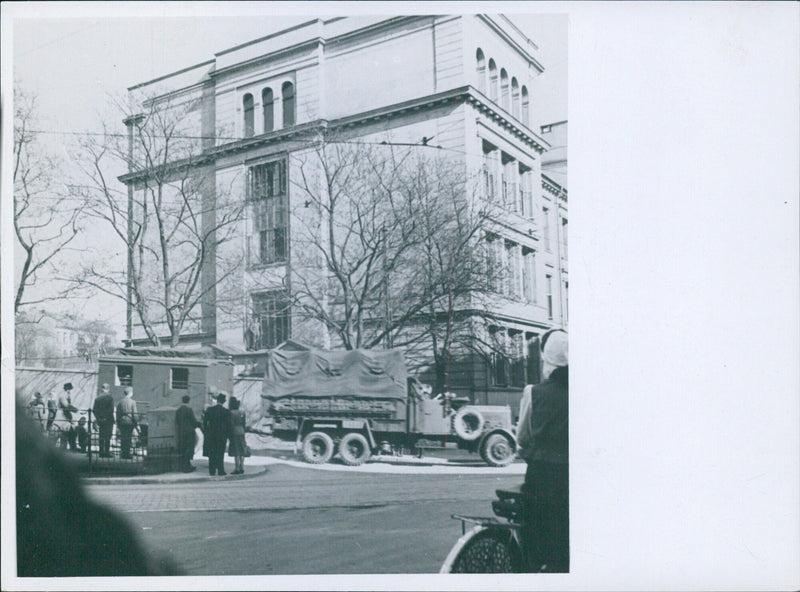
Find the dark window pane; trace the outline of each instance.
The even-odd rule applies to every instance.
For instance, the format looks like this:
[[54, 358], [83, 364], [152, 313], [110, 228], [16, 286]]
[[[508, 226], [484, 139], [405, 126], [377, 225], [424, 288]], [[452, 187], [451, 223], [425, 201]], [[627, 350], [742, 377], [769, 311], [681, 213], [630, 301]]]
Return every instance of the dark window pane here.
[[189, 372], [188, 368], [171, 368], [171, 388], [173, 389], [188, 390]]
[[286, 127], [294, 125], [295, 121], [295, 98], [294, 87], [291, 82], [286, 82], [282, 85], [283, 107], [283, 126]]

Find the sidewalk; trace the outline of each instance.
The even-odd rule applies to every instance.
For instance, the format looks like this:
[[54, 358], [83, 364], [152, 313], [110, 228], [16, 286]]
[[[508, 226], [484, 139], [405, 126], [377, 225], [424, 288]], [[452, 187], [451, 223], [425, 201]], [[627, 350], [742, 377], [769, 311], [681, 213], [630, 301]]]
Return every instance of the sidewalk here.
[[255, 463], [245, 463], [245, 473], [234, 475], [231, 472], [234, 466], [234, 459], [226, 456], [225, 463], [226, 476], [209, 476], [208, 471], [208, 459], [200, 457], [193, 460], [196, 470], [190, 473], [176, 472], [171, 472], [152, 475], [83, 476], [82, 481], [87, 484], [147, 484], [188, 483], [239, 480], [253, 478], [267, 473], [267, 464]]
[[288, 451], [270, 451], [270, 455], [265, 455], [258, 450], [254, 455], [245, 459], [245, 474], [232, 476], [233, 458], [226, 456], [225, 461], [227, 476], [208, 476], [208, 460], [203, 457], [194, 457], [193, 463], [197, 470], [191, 473], [172, 472], [155, 475], [145, 475], [84, 477], [83, 481], [88, 484], [148, 484], [185, 483], [224, 481], [247, 479], [263, 475], [268, 471], [268, 465], [283, 464], [298, 468], [328, 471], [342, 471], [364, 473], [447, 474], [477, 474], [504, 475], [515, 474], [524, 475], [526, 468], [525, 462], [515, 462], [505, 467], [488, 467], [480, 459], [468, 460], [452, 460], [434, 457], [398, 456], [375, 456], [366, 464], [354, 467], [346, 465], [336, 459], [326, 464], [318, 465], [309, 464]]

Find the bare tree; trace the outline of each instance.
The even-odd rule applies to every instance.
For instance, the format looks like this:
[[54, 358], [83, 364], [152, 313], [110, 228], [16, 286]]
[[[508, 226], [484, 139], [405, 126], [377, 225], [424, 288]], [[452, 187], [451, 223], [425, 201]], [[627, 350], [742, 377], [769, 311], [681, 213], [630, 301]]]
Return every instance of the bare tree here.
[[446, 158], [431, 148], [344, 142], [323, 139], [314, 149], [294, 157], [298, 174], [294, 183], [299, 192], [305, 219], [293, 237], [291, 284], [292, 303], [301, 316], [321, 322], [345, 348], [371, 348], [381, 345], [432, 350], [438, 375], [447, 376], [451, 346], [456, 335], [468, 335], [468, 319], [456, 311], [470, 311], [469, 316], [482, 313], [482, 296], [490, 293], [496, 271], [487, 265], [486, 238], [491, 216], [490, 205], [476, 198], [463, 161]]
[[[213, 305], [216, 287], [239, 269], [241, 258], [220, 265], [217, 256], [218, 247], [233, 238], [236, 224], [241, 218], [245, 200], [233, 198], [230, 191], [217, 186], [213, 167], [202, 163], [204, 143], [196, 130], [199, 100], [178, 101], [167, 98], [151, 98], [142, 103], [146, 111], [127, 116], [132, 131], [127, 143], [118, 134], [108, 133], [101, 138], [88, 137], [82, 143], [81, 168], [86, 180], [80, 191], [87, 201], [87, 213], [104, 222], [124, 254], [124, 259], [93, 261], [86, 265], [77, 286], [99, 291], [126, 300], [152, 345], [160, 345], [165, 334], [170, 346], [177, 346], [188, 327], [202, 328], [202, 302], [209, 297]], [[124, 179], [130, 189], [116, 182], [116, 174], [125, 173]]]
[[65, 251], [81, 230], [79, 223], [81, 208], [66, 190], [62, 180], [58, 180], [61, 164], [43, 144], [37, 127], [36, 98], [16, 87], [14, 93], [14, 131], [13, 154], [14, 206], [14, 231], [24, 257], [19, 273], [14, 303], [15, 312], [19, 311], [21, 307], [55, 299], [59, 296], [41, 296], [34, 299], [26, 299], [26, 292], [34, 286], [53, 279], [47, 272], [52, 270], [52, 265]]

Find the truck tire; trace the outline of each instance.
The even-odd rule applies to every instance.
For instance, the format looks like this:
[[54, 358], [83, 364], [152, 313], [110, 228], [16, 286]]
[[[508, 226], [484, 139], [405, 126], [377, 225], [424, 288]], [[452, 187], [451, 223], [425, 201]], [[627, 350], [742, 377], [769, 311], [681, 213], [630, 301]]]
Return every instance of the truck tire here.
[[370, 448], [367, 439], [360, 433], [352, 432], [345, 435], [341, 440], [339, 444], [339, 453], [344, 463], [351, 466], [358, 466], [364, 464], [371, 456]]
[[326, 432], [310, 432], [303, 440], [302, 447], [302, 455], [306, 462], [313, 464], [323, 464], [329, 461], [333, 454], [334, 446], [332, 438]]
[[495, 433], [488, 436], [481, 446], [480, 454], [483, 460], [490, 466], [497, 467], [501, 467], [509, 465], [514, 460], [515, 452], [514, 447], [507, 437], [499, 433]]
[[479, 410], [471, 407], [463, 407], [455, 415], [453, 421], [453, 427], [457, 435], [462, 439], [466, 441], [472, 441], [476, 440], [481, 436], [484, 425], [484, 419]]

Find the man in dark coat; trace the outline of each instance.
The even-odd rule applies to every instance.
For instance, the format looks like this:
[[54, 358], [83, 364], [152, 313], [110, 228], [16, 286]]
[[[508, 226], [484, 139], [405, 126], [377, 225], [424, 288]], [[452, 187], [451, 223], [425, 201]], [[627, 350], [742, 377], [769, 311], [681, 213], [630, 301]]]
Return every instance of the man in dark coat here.
[[196, 436], [195, 429], [201, 425], [197, 420], [193, 410], [189, 405], [191, 399], [189, 395], [182, 396], [182, 404], [178, 407], [175, 417], [176, 426], [177, 448], [179, 459], [180, 469], [184, 472], [193, 472], [196, 468], [191, 463], [194, 453], [196, 442]]
[[568, 463], [568, 341], [566, 332], [558, 330], [544, 335], [542, 340], [543, 382], [532, 387], [526, 387], [521, 402], [517, 436], [521, 456], [526, 460], [527, 465], [524, 487], [530, 496], [526, 509], [526, 518], [523, 531], [528, 551], [528, 569], [532, 572], [569, 573], [569, 506]]
[[203, 418], [204, 448], [204, 454], [209, 458], [209, 476], [217, 473], [222, 476], [226, 475], [224, 468], [224, 455], [226, 445], [231, 433], [231, 412], [223, 406], [228, 396], [221, 392], [216, 398], [217, 404], [206, 409]]
[[99, 457], [110, 457], [110, 443], [112, 435], [114, 420], [114, 404], [113, 397], [110, 392], [110, 387], [108, 383], [104, 383], [101, 388], [101, 393], [95, 400], [93, 407], [93, 411], [94, 419], [98, 427], [99, 435]]

